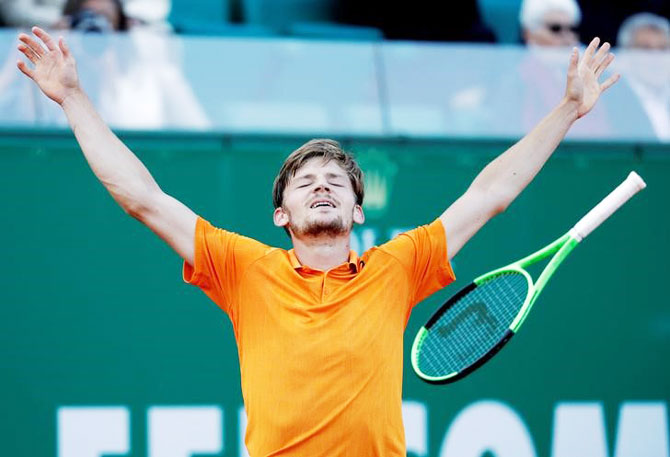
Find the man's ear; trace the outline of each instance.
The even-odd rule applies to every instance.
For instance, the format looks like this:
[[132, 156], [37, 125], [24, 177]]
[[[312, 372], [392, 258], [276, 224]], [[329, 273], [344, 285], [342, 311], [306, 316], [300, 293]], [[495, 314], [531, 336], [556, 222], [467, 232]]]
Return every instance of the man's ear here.
[[287, 226], [289, 222], [289, 218], [287, 213], [280, 207], [279, 207], [274, 210], [273, 215], [273, 221], [275, 226], [280, 227], [285, 227]]
[[356, 205], [354, 206], [353, 217], [353, 221], [358, 224], [363, 224], [365, 221], [365, 217], [362, 206], [360, 205]]

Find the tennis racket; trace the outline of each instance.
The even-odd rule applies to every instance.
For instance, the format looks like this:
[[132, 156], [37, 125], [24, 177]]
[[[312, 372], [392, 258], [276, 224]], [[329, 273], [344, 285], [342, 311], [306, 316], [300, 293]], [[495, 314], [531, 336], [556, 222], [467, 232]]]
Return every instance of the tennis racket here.
[[[555, 271], [572, 250], [597, 227], [635, 194], [646, 187], [645, 183], [634, 171], [625, 180], [576, 224], [570, 231], [545, 247], [532, 254], [513, 263], [480, 276], [449, 299], [429, 320], [419, 331], [412, 346], [411, 360], [414, 371], [424, 381], [437, 384], [449, 383], [463, 378], [489, 360], [514, 336], [526, 319], [533, 305]], [[535, 283], [525, 268], [552, 255], [553, 255]]]

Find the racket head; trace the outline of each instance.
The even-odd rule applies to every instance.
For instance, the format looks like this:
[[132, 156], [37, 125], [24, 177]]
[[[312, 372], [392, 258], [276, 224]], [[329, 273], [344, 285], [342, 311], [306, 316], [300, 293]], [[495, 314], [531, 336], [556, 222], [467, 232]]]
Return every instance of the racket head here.
[[533, 282], [529, 274], [519, 266], [511, 266], [490, 273], [480, 277], [450, 298], [429, 320], [419, 331], [412, 346], [411, 359], [414, 371], [423, 380], [430, 383], [441, 384], [453, 382], [466, 376], [491, 358], [504, 346], [515, 333], [513, 325], [518, 322], [517, 318], [525, 313], [531, 301], [534, 291]]

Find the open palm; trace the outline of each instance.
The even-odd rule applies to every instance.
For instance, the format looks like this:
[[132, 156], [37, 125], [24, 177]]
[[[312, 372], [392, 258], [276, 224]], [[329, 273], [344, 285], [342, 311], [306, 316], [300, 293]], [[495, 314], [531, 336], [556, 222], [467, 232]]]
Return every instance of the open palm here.
[[24, 61], [19, 61], [17, 65], [20, 70], [37, 84], [46, 96], [60, 104], [70, 92], [79, 88], [79, 83], [74, 59], [61, 37], [57, 45], [49, 34], [38, 27], [33, 27], [32, 32], [41, 40], [42, 44], [28, 35], [23, 33], [19, 35], [20, 43], [17, 48], [34, 64], [34, 68], [30, 68]]
[[596, 37], [591, 42], [580, 60], [577, 48], [574, 49], [571, 55], [567, 78], [566, 96], [568, 100], [578, 102], [578, 117], [582, 117], [591, 110], [602, 93], [614, 84], [621, 76], [617, 74], [611, 76], [602, 83], [598, 81], [600, 77], [614, 59], [614, 55], [609, 53], [610, 45], [606, 41], [602, 46], [598, 47], [600, 40]]

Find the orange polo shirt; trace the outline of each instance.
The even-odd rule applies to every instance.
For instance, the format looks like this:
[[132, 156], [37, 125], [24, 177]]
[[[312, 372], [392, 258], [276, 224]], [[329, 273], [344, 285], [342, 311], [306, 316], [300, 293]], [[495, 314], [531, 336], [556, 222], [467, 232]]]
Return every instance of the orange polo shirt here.
[[184, 280], [201, 288], [231, 318], [238, 347], [243, 397], [248, 420], [245, 442], [251, 457], [280, 456], [318, 456], [386, 457], [406, 455], [401, 409], [402, 399], [403, 335], [412, 306], [455, 279], [448, 261], [445, 234], [440, 220], [405, 233], [382, 245], [368, 250], [359, 258], [352, 250], [348, 262], [324, 272], [301, 265], [293, 252], [267, 246], [255, 240], [215, 228], [200, 217], [196, 225], [194, 266], [184, 263]]

